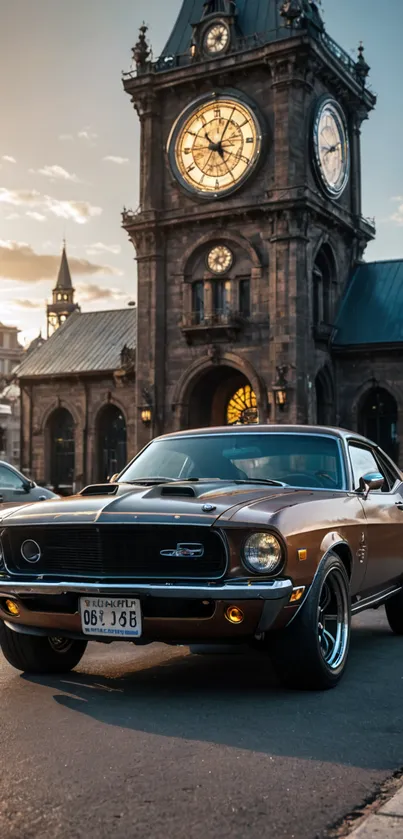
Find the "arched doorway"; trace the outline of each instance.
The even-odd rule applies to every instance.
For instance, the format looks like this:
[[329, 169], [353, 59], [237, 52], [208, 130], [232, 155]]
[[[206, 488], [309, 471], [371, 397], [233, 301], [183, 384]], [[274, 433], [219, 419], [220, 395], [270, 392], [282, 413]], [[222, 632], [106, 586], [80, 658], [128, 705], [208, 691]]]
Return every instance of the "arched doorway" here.
[[331, 426], [334, 422], [334, 417], [335, 403], [333, 383], [330, 371], [324, 368], [318, 374], [315, 380], [316, 406], [316, 421], [318, 426]]
[[398, 448], [398, 409], [396, 401], [392, 395], [385, 389], [380, 387], [373, 387], [363, 398], [360, 405], [358, 413], [358, 431], [379, 445], [393, 460], [397, 462], [399, 453]]
[[190, 393], [189, 400], [189, 428], [243, 424], [254, 424], [259, 422], [259, 415], [257, 397], [249, 381], [245, 375], [231, 367], [224, 365], [212, 368], [200, 378], [196, 382]]
[[50, 481], [52, 486], [62, 494], [67, 494], [74, 490], [75, 470], [75, 436], [74, 421], [70, 412], [64, 408], [58, 408], [51, 415], [48, 421], [47, 428], [47, 436], [49, 444], [50, 462]]
[[114, 474], [121, 471], [126, 464], [127, 460], [127, 435], [125, 418], [119, 408], [112, 404], [108, 404], [101, 409], [98, 415], [97, 422], [97, 467], [96, 465], [97, 480], [101, 481], [105, 481]]

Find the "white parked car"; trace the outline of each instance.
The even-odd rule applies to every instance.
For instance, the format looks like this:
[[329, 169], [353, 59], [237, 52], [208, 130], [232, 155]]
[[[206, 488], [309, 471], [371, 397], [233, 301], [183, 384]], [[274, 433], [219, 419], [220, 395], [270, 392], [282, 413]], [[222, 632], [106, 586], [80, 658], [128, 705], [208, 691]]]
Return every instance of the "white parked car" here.
[[40, 501], [58, 497], [55, 493], [45, 488], [39, 486], [34, 482], [25, 476], [14, 467], [4, 461], [0, 461], [0, 505], [12, 506]]

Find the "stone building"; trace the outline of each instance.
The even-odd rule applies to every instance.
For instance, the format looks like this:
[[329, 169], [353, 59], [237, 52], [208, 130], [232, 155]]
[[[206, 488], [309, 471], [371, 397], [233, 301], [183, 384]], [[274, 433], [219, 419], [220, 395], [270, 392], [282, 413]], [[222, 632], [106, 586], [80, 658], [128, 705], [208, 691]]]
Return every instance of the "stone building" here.
[[[135, 68], [122, 79], [141, 123], [140, 204], [136, 212], [124, 210], [122, 222], [136, 251], [138, 266], [138, 310], [148, 315], [139, 319], [136, 368], [136, 450], [154, 434], [191, 426], [239, 422], [341, 423], [370, 432], [398, 458], [398, 415], [403, 408], [401, 264], [371, 266], [363, 262], [366, 245], [376, 236], [373, 222], [362, 217], [360, 131], [377, 102], [367, 83], [369, 69], [361, 46], [355, 61], [328, 35], [314, 0], [185, 0], [161, 58], [151, 61], [145, 26], [133, 51]], [[392, 317], [395, 330], [386, 321], [380, 329], [379, 308], [386, 292], [390, 301], [383, 315]], [[144, 409], [151, 415], [151, 428], [140, 420]]]
[[15, 385], [10, 383], [13, 372], [21, 360], [24, 351], [18, 340], [18, 328], [0, 323], [0, 457], [18, 468], [20, 460], [20, 406], [18, 389]]
[[82, 313], [78, 311], [72, 313], [50, 338], [25, 358], [17, 372], [21, 391], [21, 432], [22, 438], [21, 469], [41, 484], [55, 487], [61, 494], [68, 494], [91, 482], [103, 481], [121, 468], [134, 453], [135, 404], [134, 373], [136, 330], [136, 310], [129, 309]]

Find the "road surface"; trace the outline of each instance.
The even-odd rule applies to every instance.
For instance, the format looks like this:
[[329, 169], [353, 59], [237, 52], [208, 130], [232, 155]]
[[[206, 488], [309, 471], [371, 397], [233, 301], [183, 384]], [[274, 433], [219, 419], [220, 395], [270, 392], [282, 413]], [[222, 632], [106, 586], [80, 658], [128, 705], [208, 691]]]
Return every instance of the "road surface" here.
[[372, 795], [380, 784], [403, 764], [403, 640], [390, 635], [383, 609], [355, 618], [350, 664], [345, 679], [336, 690], [321, 694], [291, 693], [281, 689], [261, 656], [192, 657], [186, 648], [170, 648], [159, 645], [136, 649], [131, 645], [91, 645], [77, 671], [63, 678], [25, 677], [15, 671], [0, 657], [0, 730], [1, 734], [0, 811], [0, 834], [8, 839], [172, 839], [213, 839], [224, 836], [233, 839], [311, 839], [326, 836], [328, 828]]

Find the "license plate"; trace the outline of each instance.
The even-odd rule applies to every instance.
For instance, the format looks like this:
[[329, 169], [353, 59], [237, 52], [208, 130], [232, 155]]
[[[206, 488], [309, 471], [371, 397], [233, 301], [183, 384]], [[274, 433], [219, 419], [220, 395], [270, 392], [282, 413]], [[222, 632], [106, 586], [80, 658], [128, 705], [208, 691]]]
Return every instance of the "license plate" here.
[[82, 626], [82, 630], [85, 635], [101, 635], [119, 637], [126, 637], [139, 638], [142, 633], [142, 618], [140, 601], [136, 599], [82, 598], [80, 600], [80, 610]]

